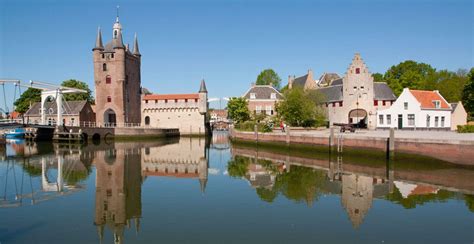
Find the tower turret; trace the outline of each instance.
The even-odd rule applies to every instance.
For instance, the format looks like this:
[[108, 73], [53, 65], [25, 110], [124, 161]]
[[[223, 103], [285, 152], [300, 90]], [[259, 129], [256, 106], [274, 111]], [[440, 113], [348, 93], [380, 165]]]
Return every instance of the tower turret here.
[[206, 80], [202, 79], [199, 92], [199, 101], [200, 99], [199, 110], [200, 114], [204, 115], [207, 114], [208, 110], [208, 104], [207, 100], [208, 98], [208, 94], [206, 86], [205, 81]]
[[137, 35], [135, 32], [134, 42], [133, 51], [133, 55], [137, 56], [141, 56], [140, 51], [139, 53], [138, 40]]
[[98, 31], [97, 34], [95, 48], [94, 46], [93, 51], [98, 50], [104, 50], [102, 39], [101, 31], [100, 27], [98, 27]]

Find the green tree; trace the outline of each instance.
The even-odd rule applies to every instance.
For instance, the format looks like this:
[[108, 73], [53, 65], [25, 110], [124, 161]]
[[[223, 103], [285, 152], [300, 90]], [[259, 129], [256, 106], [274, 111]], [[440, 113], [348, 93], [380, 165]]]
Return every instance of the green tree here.
[[388, 84], [392, 89], [394, 93], [398, 96], [402, 92], [403, 88], [418, 89], [428, 89], [433, 86], [433, 78], [435, 74], [436, 70], [428, 64], [422, 63], [418, 63], [414, 61], [409, 60], [401, 63], [397, 65], [393, 66], [385, 73], [383, 78]]
[[462, 97], [463, 90], [462, 90], [468, 80], [469, 79], [465, 76], [457, 75], [460, 73], [457, 73], [445, 70], [440, 70], [442, 71], [437, 72], [435, 76], [436, 76], [435, 80], [437, 88], [441, 94], [447, 101], [452, 102], [456, 102], [461, 101]]
[[235, 155], [234, 159], [230, 160], [227, 165], [227, 169], [229, 176], [236, 178], [241, 178], [245, 176], [248, 170], [248, 167], [250, 163], [250, 159], [248, 157], [236, 156]]
[[28, 88], [27, 90], [23, 92], [19, 98], [14, 102], [15, 107], [15, 111], [16, 111], [22, 114], [26, 112], [30, 107], [33, 103], [42, 101], [41, 100], [41, 90], [33, 88]]
[[94, 103], [94, 98], [92, 97], [92, 93], [87, 84], [87, 83], [80, 81], [72, 79], [68, 79], [70, 80], [63, 81], [61, 85], [62, 86], [80, 89], [87, 91], [87, 93], [83, 93], [65, 94], [63, 98], [67, 101], [79, 101], [86, 100], [91, 103]]
[[374, 82], [382, 82], [384, 81], [383, 74], [379, 73], [373, 73], [372, 76], [374, 78]]
[[271, 85], [277, 89], [281, 88], [280, 87], [281, 78], [278, 75], [273, 69], [265, 69], [259, 74], [256, 81], [256, 85]]
[[248, 108], [248, 104], [245, 98], [240, 97], [236, 98], [234, 97], [229, 100], [227, 105], [228, 115], [236, 124], [241, 123], [249, 120], [250, 118], [250, 114]]
[[308, 127], [323, 124], [326, 119], [325, 117], [324, 110], [318, 105], [322, 103], [323, 97], [319, 92], [311, 90], [306, 92], [301, 88], [296, 87], [288, 90], [284, 94], [284, 99], [276, 104], [276, 110], [281, 118], [285, 121], [292, 126], [301, 126]]
[[472, 118], [474, 117], [474, 68], [471, 68], [471, 69], [468, 75], [468, 80], [464, 86], [462, 93], [462, 101], [463, 105], [469, 114], [471, 119]]

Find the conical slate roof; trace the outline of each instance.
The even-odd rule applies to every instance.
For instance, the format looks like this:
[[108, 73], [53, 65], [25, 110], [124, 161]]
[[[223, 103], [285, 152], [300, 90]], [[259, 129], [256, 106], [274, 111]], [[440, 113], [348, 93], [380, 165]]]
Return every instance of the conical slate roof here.
[[101, 31], [100, 27], [98, 27], [98, 31], [96, 39], [96, 42], [94, 50], [97, 49], [99, 49], [103, 50], [104, 49], [102, 39]]
[[200, 81], [202, 82], [201, 83], [199, 93], [204, 93], [202, 92], [207, 93], [207, 90], [204, 79]]

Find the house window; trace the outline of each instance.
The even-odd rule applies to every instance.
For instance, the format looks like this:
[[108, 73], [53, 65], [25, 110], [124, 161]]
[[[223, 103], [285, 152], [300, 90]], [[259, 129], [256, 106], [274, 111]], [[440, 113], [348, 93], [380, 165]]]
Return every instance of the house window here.
[[271, 97], [269, 98], [273, 99], [276, 99], [276, 93], [271, 93]]
[[105, 63], [103, 63], [103, 71], [107, 71], [107, 64]]
[[188, 99], [185, 99], [185, 103], [189, 102], [188, 101]]
[[267, 115], [271, 115], [272, 107], [273, 106], [266, 106], [266, 113]]
[[374, 106], [378, 106], [378, 100], [374, 100]]
[[385, 107], [386, 103], [385, 99], [382, 103], [383, 107], [384, 105]]
[[112, 53], [111, 56], [111, 58], [114, 58], [114, 53]]
[[256, 94], [254, 93], [250, 93], [250, 99], [256, 99]]
[[335, 107], [336, 103], [334, 101], [332, 104], [332, 107]]
[[179, 102], [178, 101], [178, 99], [175, 99], [175, 103]]
[[151, 117], [147, 116], [145, 118], [145, 125], [149, 125], [150, 123], [150, 118]]
[[342, 107], [343, 106], [343, 102], [341, 100], [339, 103], [339, 107]]
[[426, 120], [426, 127], [429, 128], [430, 126], [430, 117], [431, 116], [427, 115]]
[[107, 102], [111, 102], [112, 100], [111, 96], [108, 96], [107, 98]]
[[414, 126], [415, 124], [415, 115], [413, 114], [408, 114], [408, 125], [410, 126]]
[[408, 102], [404, 102], [404, 110], [408, 110]]
[[445, 123], [445, 118], [443, 115], [441, 118], [441, 127], [444, 127]]
[[158, 100], [155, 100], [155, 103], [158, 103]]
[[105, 54], [103, 52], [102, 54], [102, 58], [104, 59], [105, 58]]
[[435, 116], [435, 123], [434, 127], [438, 127], [439, 117], [437, 116]]
[[379, 124], [383, 125], [383, 120], [384, 116], [383, 115], [379, 115]]
[[106, 78], [106, 84], [111, 84], [111, 76], [107, 75]]
[[148, 104], [148, 100], [145, 100], [145, 103]]
[[261, 112], [262, 106], [256, 106], [256, 114], [260, 114]]
[[387, 119], [387, 125], [391, 125], [391, 115], [386, 115]]
[[355, 70], [356, 74], [360, 74], [360, 68], [356, 68], [356, 72]]
[[438, 100], [434, 100], [433, 103], [435, 107], [436, 108], [440, 108], [440, 101]]
[[168, 99], [165, 99], [165, 103], [168, 103]]
[[198, 101], [198, 99], [195, 99], [196, 104]]

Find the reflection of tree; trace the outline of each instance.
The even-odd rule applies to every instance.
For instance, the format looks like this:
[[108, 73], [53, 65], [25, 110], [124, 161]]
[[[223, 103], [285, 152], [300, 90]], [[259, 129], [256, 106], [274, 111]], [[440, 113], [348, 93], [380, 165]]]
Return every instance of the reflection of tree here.
[[[275, 183], [270, 189], [263, 187], [258, 187], [256, 190], [257, 195], [264, 201], [269, 202], [273, 202], [276, 197], [280, 194], [284, 195], [287, 198], [299, 202], [306, 202], [309, 206], [316, 200], [318, 199], [323, 190], [326, 179], [326, 173], [322, 171], [300, 166], [292, 166], [290, 172], [279, 173], [277, 165], [268, 160], [261, 160], [261, 159], [256, 162], [266, 169], [271, 174], [276, 175]], [[228, 162], [227, 169], [231, 177], [241, 178], [247, 176], [249, 165], [253, 162], [251, 158], [240, 156], [235, 156], [234, 159]]]
[[244, 177], [247, 172], [248, 168], [248, 166], [250, 163], [250, 159], [246, 157], [239, 156], [235, 156], [234, 159], [229, 161], [227, 167], [228, 172], [230, 176], [236, 178], [240, 178]]
[[37, 166], [36, 166], [33, 164], [28, 163], [24, 163], [23, 165], [22, 163], [23, 170], [27, 173], [32, 177], [39, 176], [41, 176], [41, 167]]
[[465, 203], [468, 208], [471, 212], [474, 212], [474, 195], [464, 195], [464, 197]]
[[74, 185], [79, 182], [84, 180], [87, 179], [91, 171], [89, 168], [84, 169], [86, 170], [74, 170], [70, 171], [66, 176], [65, 174], [65, 180], [66, 184], [70, 185]]
[[416, 208], [417, 205], [422, 205], [428, 202], [446, 202], [448, 199], [455, 198], [455, 194], [456, 193], [444, 190], [440, 190], [436, 193], [419, 195], [410, 195], [406, 198], [404, 198], [398, 188], [394, 186], [394, 191], [386, 196], [386, 199], [390, 201], [401, 205], [407, 209]]
[[310, 206], [314, 201], [318, 199], [322, 192], [324, 184], [326, 180], [326, 173], [322, 171], [300, 166], [292, 166], [290, 172], [287, 172], [281, 175], [277, 176], [276, 181], [274, 188], [275, 188], [289, 199], [299, 202], [305, 201]]

